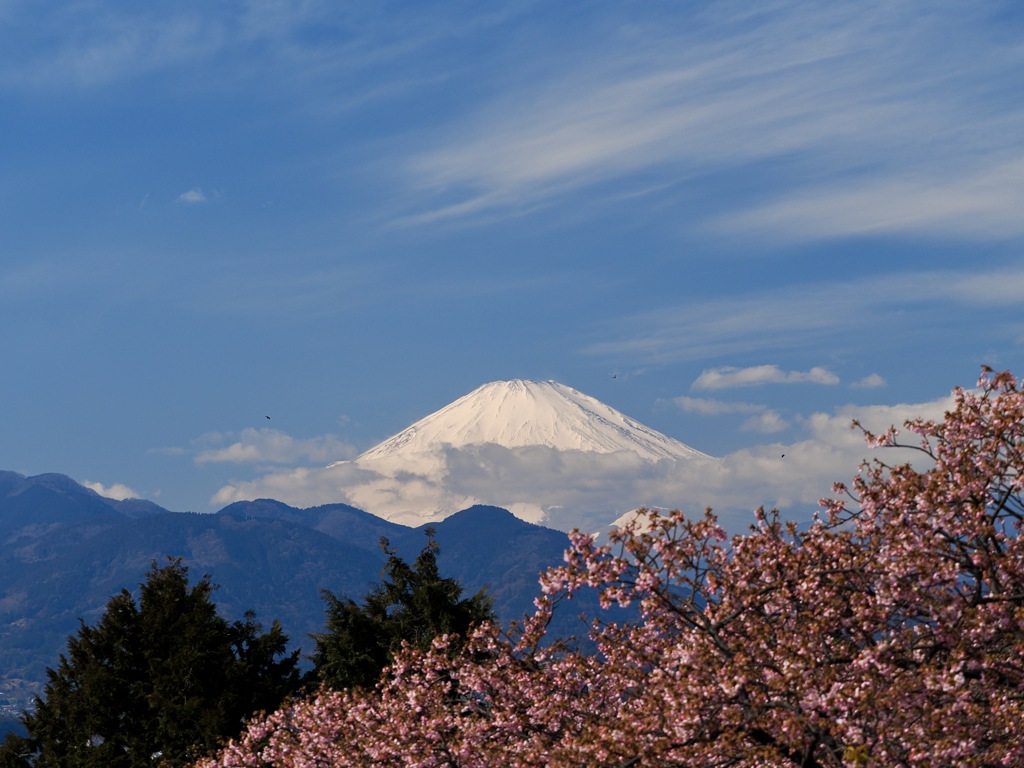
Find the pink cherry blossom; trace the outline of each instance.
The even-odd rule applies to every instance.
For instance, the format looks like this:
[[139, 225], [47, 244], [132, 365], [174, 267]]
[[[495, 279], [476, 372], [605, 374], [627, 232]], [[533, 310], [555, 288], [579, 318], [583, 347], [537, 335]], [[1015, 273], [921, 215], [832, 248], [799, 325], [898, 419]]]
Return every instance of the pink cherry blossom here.
[[[813, 524], [802, 527], [761, 509], [749, 533], [728, 540], [711, 512], [692, 520], [680, 512], [644, 511], [599, 546], [591, 536], [573, 532], [564, 563], [542, 574], [536, 612], [517, 627], [481, 626], [460, 653], [453, 655], [445, 636], [426, 652], [406, 648], [372, 691], [318, 692], [251, 722], [244, 734], [198, 768], [246, 768], [330, 766], [609, 766], [735, 766], [742, 768], [796, 766], [1024, 766], [1024, 544], [1020, 533], [1024, 518], [1024, 395], [1013, 375], [985, 370], [976, 391], [955, 390], [955, 406], [941, 422], [915, 421], [905, 425], [927, 466], [867, 462], [849, 485], [839, 484]], [[590, 587], [600, 590], [604, 605], [635, 606], [639, 618], [629, 623], [592, 622], [590, 636], [596, 652], [584, 653], [546, 636], [552, 611], [572, 610], [572, 595]], [[878, 446], [900, 446], [898, 431], [865, 437]]]

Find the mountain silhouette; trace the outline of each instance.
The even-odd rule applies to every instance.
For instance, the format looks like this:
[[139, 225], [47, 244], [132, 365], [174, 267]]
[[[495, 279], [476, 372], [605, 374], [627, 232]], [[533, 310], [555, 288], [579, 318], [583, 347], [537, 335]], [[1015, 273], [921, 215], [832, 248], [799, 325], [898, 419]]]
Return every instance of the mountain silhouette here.
[[[0, 713], [28, 705], [81, 620], [91, 624], [100, 617], [109, 599], [123, 588], [136, 592], [151, 564], [180, 556], [196, 581], [207, 573], [218, 587], [213, 595], [219, 610], [227, 619], [238, 619], [251, 608], [264, 625], [280, 620], [294, 647], [312, 653], [310, 634], [324, 629], [323, 588], [359, 601], [380, 578], [385, 559], [379, 540], [385, 536], [400, 555], [411, 561], [426, 543], [426, 526], [410, 527], [390, 522], [348, 505], [334, 504], [301, 509], [270, 499], [234, 503], [213, 514], [171, 512], [149, 502], [109, 500], [59, 474], [28, 476], [0, 471]], [[468, 594], [487, 586], [503, 624], [532, 610], [539, 572], [560, 562], [568, 540], [564, 533], [521, 521], [504, 509], [475, 506], [433, 525], [442, 575], [458, 578]], [[557, 617], [563, 634], [584, 634], [575, 612], [582, 609], [597, 612], [597, 599], [574, 601], [573, 612]]]

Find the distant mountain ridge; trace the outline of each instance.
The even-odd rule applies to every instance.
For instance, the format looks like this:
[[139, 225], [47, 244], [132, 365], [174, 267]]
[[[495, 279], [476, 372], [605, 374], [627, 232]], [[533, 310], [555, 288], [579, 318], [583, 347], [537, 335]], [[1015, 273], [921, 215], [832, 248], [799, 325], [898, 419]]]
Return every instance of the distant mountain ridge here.
[[128, 518], [133, 518], [168, 511], [154, 503], [140, 499], [121, 501], [107, 498], [61, 474], [49, 473], [28, 477], [12, 471], [0, 471], [0, 531], [29, 522], [36, 524], [63, 522], [82, 517], [108, 514]]
[[[338, 462], [324, 469], [327, 495], [348, 502], [299, 507], [268, 498], [232, 502], [214, 514], [176, 513], [145, 500], [113, 501], [55, 472], [31, 477], [0, 471], [0, 695], [25, 704], [81, 619], [95, 621], [112, 595], [124, 588], [135, 590], [152, 562], [181, 556], [197, 579], [207, 572], [220, 588], [214, 596], [225, 617], [236, 618], [252, 608], [263, 623], [280, 620], [294, 645], [310, 650], [309, 634], [323, 628], [322, 588], [359, 600], [378, 578], [385, 558], [378, 544], [383, 536], [404, 558], [413, 559], [425, 543], [425, 525], [435, 527], [442, 573], [458, 578], [470, 594], [487, 584], [502, 623], [531, 611], [539, 572], [560, 562], [567, 543], [566, 533], [536, 524], [557, 521], [564, 532], [584, 518], [596, 533], [629, 508], [662, 501], [645, 496], [651, 491], [664, 495], [666, 486], [651, 481], [682, 466], [713, 459], [628, 417], [592, 397], [557, 382], [516, 380], [488, 383], [422, 419], [349, 462]], [[559, 617], [561, 633], [584, 633], [574, 613], [597, 612], [596, 600], [575, 599], [571, 614]], [[609, 483], [619, 484], [617, 498], [608, 499]]]
[[[234, 503], [214, 514], [174, 513], [149, 502], [108, 500], [65, 476], [50, 474], [27, 477], [11, 472], [0, 472], [0, 697], [24, 706], [44, 680], [46, 666], [55, 666], [69, 634], [76, 630], [80, 618], [90, 623], [98, 618], [110, 597], [124, 588], [136, 591], [152, 561], [162, 562], [167, 556], [182, 557], [195, 580], [208, 573], [219, 588], [213, 595], [223, 615], [234, 620], [251, 608], [265, 625], [280, 619], [294, 646], [312, 651], [309, 634], [323, 629], [322, 588], [360, 600], [379, 578], [385, 558], [378, 544], [383, 535], [405, 559], [413, 559], [426, 542], [423, 527], [414, 528], [393, 523], [343, 503], [299, 509], [271, 499]], [[527, 523], [496, 507], [474, 507], [434, 524], [441, 574], [458, 578], [468, 594], [488, 585], [500, 621], [507, 622], [531, 611], [540, 571], [560, 562], [568, 541], [564, 533]], [[575, 614], [582, 609], [597, 611], [596, 600], [582, 600], [560, 619], [564, 633], [583, 633]]]

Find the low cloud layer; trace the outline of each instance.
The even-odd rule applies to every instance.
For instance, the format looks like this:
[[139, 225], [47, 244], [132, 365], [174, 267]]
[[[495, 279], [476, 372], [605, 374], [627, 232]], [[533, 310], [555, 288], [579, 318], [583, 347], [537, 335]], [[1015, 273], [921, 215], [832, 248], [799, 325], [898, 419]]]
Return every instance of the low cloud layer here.
[[767, 405], [747, 402], [734, 402], [686, 396], [680, 396], [672, 399], [672, 403], [684, 412], [708, 416], [715, 416], [727, 414], [752, 414], [741, 424], [740, 431], [767, 433], [778, 433], [790, 427], [789, 422], [773, 409], [769, 409]]
[[354, 448], [329, 434], [305, 439], [295, 438], [277, 429], [266, 428], [260, 429], [248, 428], [236, 433], [208, 433], [196, 440], [193, 460], [200, 465], [216, 463], [251, 464], [288, 464], [307, 461], [318, 462], [328, 462], [356, 455]]
[[[196, 464], [288, 464], [304, 461], [327, 462], [354, 455], [354, 448], [330, 434], [304, 439], [293, 437], [277, 429], [249, 429], [242, 430], [238, 435], [208, 435], [205, 441], [221, 443], [207, 447], [196, 454]], [[228, 444], [221, 444], [229, 439]]]
[[[752, 511], [759, 506], [780, 507], [788, 517], [809, 521], [820, 498], [830, 495], [833, 482], [850, 480], [863, 459], [876, 454], [850, 426], [855, 417], [868, 428], [879, 430], [917, 416], [938, 418], [951, 403], [949, 397], [928, 403], [886, 406], [845, 406], [832, 413], [816, 413], [799, 420], [800, 438], [794, 442], [761, 444], [714, 459], [648, 463], [627, 452], [601, 454], [555, 450], [539, 446], [510, 449], [490, 444], [458, 450], [446, 446], [401, 466], [343, 461], [324, 468], [297, 468], [270, 472], [255, 480], [226, 485], [212, 499], [220, 506], [237, 500], [272, 497], [300, 507], [342, 501], [405, 524], [420, 524], [480, 502], [506, 507], [522, 517], [564, 530], [576, 527], [596, 531], [637, 506], [678, 507], [695, 514], [710, 506], [716, 510], [729, 530], [742, 531], [752, 520]], [[768, 410], [758, 416], [769, 423], [774, 418]], [[892, 453], [883, 457], [888, 461], [905, 459]]]
[[222, 464], [248, 465], [265, 468], [282, 465], [311, 464], [325, 464], [354, 457], [356, 453], [355, 447], [332, 434], [317, 435], [312, 437], [295, 437], [279, 429], [250, 427], [238, 432], [208, 432], [192, 441], [187, 447], [169, 446], [151, 450], [150, 454], [160, 454], [166, 456], [188, 456], [199, 466]]
[[782, 432], [790, 427], [790, 423], [777, 412], [773, 410], [765, 410], [760, 413], [745, 420], [740, 427], [741, 431], [762, 433], [767, 434]]
[[122, 483], [114, 483], [110, 486], [106, 486], [102, 483], [85, 480], [81, 484], [104, 497], [116, 500], [123, 500], [137, 498], [142, 498], [142, 495], [130, 487]]
[[839, 377], [822, 367], [814, 367], [807, 371], [784, 371], [776, 365], [760, 365], [751, 367], [739, 368], [729, 366], [705, 370], [693, 383], [692, 388], [696, 390], [712, 390], [773, 384], [812, 383], [822, 385], [834, 385], [839, 383]]

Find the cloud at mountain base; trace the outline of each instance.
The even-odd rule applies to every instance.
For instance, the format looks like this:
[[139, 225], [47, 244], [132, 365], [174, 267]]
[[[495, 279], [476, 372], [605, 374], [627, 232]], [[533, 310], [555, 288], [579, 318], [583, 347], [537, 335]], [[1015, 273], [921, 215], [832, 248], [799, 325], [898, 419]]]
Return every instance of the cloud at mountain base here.
[[796, 442], [759, 444], [717, 458], [648, 462], [626, 451], [604, 454], [533, 446], [508, 448], [492, 444], [455, 448], [444, 446], [431, 454], [411, 458], [406, 462], [342, 461], [326, 467], [272, 471], [256, 479], [223, 486], [211, 500], [217, 504], [262, 497], [275, 498], [300, 507], [340, 501], [404, 524], [417, 526], [480, 502], [508, 508], [525, 519], [560, 529], [599, 530], [629, 510], [642, 506], [680, 508], [695, 515], [712, 506], [728, 530], [741, 533], [753, 520], [752, 512], [759, 506], [780, 508], [787, 518], [809, 521], [820, 498], [830, 496], [833, 482], [849, 482], [863, 460], [875, 456], [889, 462], [909, 460], [913, 454], [891, 450], [882, 454], [866, 445], [860, 432], [850, 428], [853, 418], [878, 431], [913, 417], [938, 418], [952, 405], [949, 396], [931, 402], [885, 406], [846, 406], [829, 413], [815, 413], [798, 421], [802, 436]]
[[120, 501], [128, 499], [143, 498], [141, 494], [125, 484], [116, 482], [107, 487], [103, 483], [85, 480], [80, 484], [94, 491], [101, 496]]

